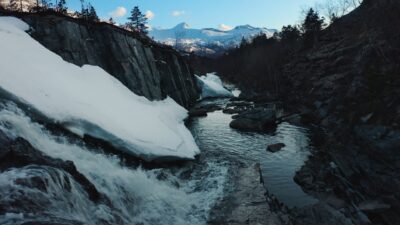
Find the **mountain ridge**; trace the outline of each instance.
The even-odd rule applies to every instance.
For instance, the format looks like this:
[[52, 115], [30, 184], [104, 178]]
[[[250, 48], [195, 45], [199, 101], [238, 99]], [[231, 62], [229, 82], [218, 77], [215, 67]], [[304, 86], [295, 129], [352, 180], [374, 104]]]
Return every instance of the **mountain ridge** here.
[[194, 52], [201, 55], [206, 55], [219, 54], [228, 49], [238, 46], [244, 37], [248, 41], [259, 34], [264, 34], [270, 38], [277, 31], [276, 29], [260, 28], [249, 25], [249, 24], [237, 26], [230, 30], [223, 30], [215, 28], [203, 28], [199, 29], [195, 28], [191, 28], [189, 24], [182, 22], [173, 27], [168, 29], [158, 28], [154, 28], [149, 32], [149, 36], [159, 42], [172, 46], [180, 50], [188, 52]]

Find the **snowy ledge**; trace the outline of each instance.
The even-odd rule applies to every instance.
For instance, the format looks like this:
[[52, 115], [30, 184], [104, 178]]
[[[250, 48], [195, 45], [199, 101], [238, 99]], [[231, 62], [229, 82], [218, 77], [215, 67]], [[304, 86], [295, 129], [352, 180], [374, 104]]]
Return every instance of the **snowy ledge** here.
[[30, 27], [21, 20], [11, 17], [0, 17], [0, 87], [16, 97], [22, 102], [31, 106], [56, 123], [62, 124], [65, 128], [80, 136], [87, 134], [106, 141], [118, 149], [149, 161], [161, 158], [193, 159], [200, 152], [190, 132], [185, 126], [183, 121], [187, 116], [187, 111], [170, 98], [160, 101], [152, 102], [143, 97], [137, 96], [116, 79], [98, 67], [86, 65], [82, 67], [66, 62], [60, 57], [42, 46], [25, 32]]
[[201, 97], [202, 99], [209, 98], [229, 98], [234, 97], [233, 93], [225, 88], [221, 79], [214, 73], [209, 73], [205, 76], [198, 76], [196, 75], [197, 84], [200, 89], [201, 87]]

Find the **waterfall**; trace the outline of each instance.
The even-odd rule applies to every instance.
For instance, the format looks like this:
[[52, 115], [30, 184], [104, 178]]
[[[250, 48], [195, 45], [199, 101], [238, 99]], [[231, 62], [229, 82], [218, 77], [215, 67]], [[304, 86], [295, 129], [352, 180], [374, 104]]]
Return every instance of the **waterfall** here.
[[[25, 201], [39, 205], [31, 209], [32, 213], [19, 216], [14, 212], [0, 217], [0, 222], [8, 219], [29, 221], [29, 218], [36, 218], [40, 216], [47, 218], [59, 218], [66, 221], [76, 221], [85, 224], [206, 224], [208, 213], [213, 204], [222, 194], [223, 179], [227, 171], [210, 163], [206, 168], [215, 174], [208, 177], [209, 181], [202, 179], [183, 180], [165, 169], [147, 170], [139, 168], [134, 169], [124, 166], [118, 157], [106, 155], [87, 148], [84, 143], [74, 142], [63, 136], [55, 136], [43, 126], [33, 121], [20, 109], [11, 103], [0, 106], [0, 130], [12, 138], [21, 137], [27, 140], [32, 146], [51, 157], [73, 162], [79, 172], [87, 178], [107, 200], [96, 203], [91, 201], [80, 185], [74, 181], [72, 177], [61, 170], [56, 170], [44, 167], [28, 166], [21, 168], [8, 170], [0, 175], [1, 200], [7, 197], [10, 202], [19, 194], [24, 196]], [[22, 185], [16, 181], [22, 178], [30, 180], [36, 176], [46, 185], [43, 190], [26, 184]], [[203, 189], [197, 190], [199, 182], [219, 183]], [[168, 180], [157, 179], [157, 175], [161, 171], [169, 174]]]

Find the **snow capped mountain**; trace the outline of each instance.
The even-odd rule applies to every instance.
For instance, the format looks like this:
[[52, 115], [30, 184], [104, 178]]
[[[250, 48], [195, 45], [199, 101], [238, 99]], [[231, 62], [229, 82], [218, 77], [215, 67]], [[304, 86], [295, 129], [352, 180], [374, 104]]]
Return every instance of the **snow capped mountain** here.
[[213, 28], [196, 29], [192, 28], [186, 23], [181, 23], [170, 29], [163, 29], [153, 28], [149, 33], [150, 37], [152, 37], [157, 41], [168, 45], [175, 46], [176, 48], [190, 52], [192, 51], [203, 54], [214, 54], [219, 52], [239, 45], [243, 37], [248, 40], [261, 33], [271, 37], [276, 31], [275, 29], [259, 28], [248, 25], [237, 26], [234, 29], [225, 31]]

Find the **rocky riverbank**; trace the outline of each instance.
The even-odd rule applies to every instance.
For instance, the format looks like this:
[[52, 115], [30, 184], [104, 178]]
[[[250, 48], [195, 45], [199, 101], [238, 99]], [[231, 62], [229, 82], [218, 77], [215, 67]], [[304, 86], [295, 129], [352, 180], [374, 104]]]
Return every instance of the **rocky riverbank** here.
[[[275, 126], [283, 121], [310, 127], [312, 131], [312, 142], [316, 148], [313, 154], [302, 168], [296, 174], [294, 180], [308, 193], [317, 198], [319, 202], [311, 206], [290, 209], [283, 205], [276, 197], [267, 194], [267, 199], [271, 200], [267, 212], [273, 209], [275, 214], [284, 215], [291, 219], [286, 221], [278, 220], [283, 224], [380, 224], [396, 224], [398, 220], [396, 210], [397, 201], [395, 192], [398, 187], [396, 179], [398, 175], [396, 168], [390, 169], [389, 165], [384, 165], [382, 161], [375, 160], [383, 155], [372, 157], [375, 152], [370, 152], [368, 145], [380, 146], [382, 151], [396, 143], [396, 133], [384, 133], [385, 129], [371, 129], [365, 134], [366, 128], [359, 130], [360, 135], [369, 135], [371, 136], [360, 136], [356, 138], [348, 133], [336, 133], [334, 129], [329, 133], [326, 127], [311, 122], [317, 120], [312, 111], [292, 111], [279, 106], [266, 97], [257, 97], [267, 101], [250, 101], [255, 98], [242, 96], [240, 100], [232, 99], [223, 109], [224, 114], [233, 114], [233, 118], [240, 118], [250, 114], [253, 121], [248, 120], [244, 131], [263, 132], [273, 132], [273, 126], [266, 129], [259, 129], [265, 119], [270, 119]], [[207, 106], [196, 108], [204, 110], [221, 108], [221, 106], [205, 105]], [[265, 118], [265, 114], [256, 112], [265, 110], [272, 113]], [[249, 126], [256, 121], [258, 126]], [[395, 155], [390, 161], [396, 162]], [[389, 185], [379, 186], [380, 182]], [[378, 138], [384, 136], [383, 140]], [[367, 137], [369, 141], [365, 144]], [[390, 186], [389, 181], [393, 182]]]

